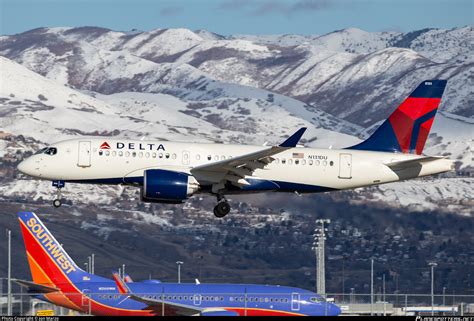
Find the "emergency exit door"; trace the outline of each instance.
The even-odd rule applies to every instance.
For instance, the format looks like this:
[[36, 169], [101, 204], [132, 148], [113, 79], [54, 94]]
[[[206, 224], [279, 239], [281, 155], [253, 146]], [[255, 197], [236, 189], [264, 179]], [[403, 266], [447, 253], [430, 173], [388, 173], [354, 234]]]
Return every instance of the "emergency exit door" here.
[[78, 153], [78, 161], [77, 165], [81, 167], [87, 167], [91, 166], [91, 142], [89, 141], [81, 141], [79, 142]]
[[352, 155], [350, 154], [342, 153], [344, 154], [340, 154], [339, 169], [339, 178], [344, 179], [351, 179], [352, 169]]

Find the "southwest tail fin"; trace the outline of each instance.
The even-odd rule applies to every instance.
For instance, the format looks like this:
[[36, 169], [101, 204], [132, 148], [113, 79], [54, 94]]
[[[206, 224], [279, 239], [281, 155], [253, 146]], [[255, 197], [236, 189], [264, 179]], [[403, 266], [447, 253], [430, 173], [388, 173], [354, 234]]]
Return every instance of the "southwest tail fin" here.
[[43, 285], [55, 288], [65, 284], [69, 284], [84, 280], [84, 278], [90, 279], [92, 275], [80, 269], [74, 261], [70, 258], [61, 245], [48, 230], [34, 213], [30, 212], [20, 212], [18, 215], [25, 246], [30, 269], [34, 283]]
[[410, 95], [368, 139], [354, 146], [347, 148], [350, 149], [375, 151], [392, 152], [413, 153], [419, 155], [422, 153], [426, 140], [428, 136], [436, 113], [448, 80], [426, 80], [421, 83]]

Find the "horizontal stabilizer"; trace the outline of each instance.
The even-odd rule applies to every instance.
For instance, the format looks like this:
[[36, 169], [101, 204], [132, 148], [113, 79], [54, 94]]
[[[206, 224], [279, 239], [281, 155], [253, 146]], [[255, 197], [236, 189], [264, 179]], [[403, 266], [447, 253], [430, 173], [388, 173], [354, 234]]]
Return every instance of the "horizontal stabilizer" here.
[[401, 170], [407, 168], [413, 167], [421, 164], [430, 162], [445, 158], [446, 157], [440, 156], [428, 156], [424, 157], [412, 159], [407, 160], [390, 162], [391, 163], [385, 163], [385, 165], [389, 167], [393, 170]]
[[29, 293], [33, 293], [37, 294], [42, 293], [49, 293], [61, 291], [59, 289], [54, 287], [38, 284], [34, 282], [30, 281], [23, 280], [17, 279], [13, 279], [11, 280], [23, 287], [26, 288]]

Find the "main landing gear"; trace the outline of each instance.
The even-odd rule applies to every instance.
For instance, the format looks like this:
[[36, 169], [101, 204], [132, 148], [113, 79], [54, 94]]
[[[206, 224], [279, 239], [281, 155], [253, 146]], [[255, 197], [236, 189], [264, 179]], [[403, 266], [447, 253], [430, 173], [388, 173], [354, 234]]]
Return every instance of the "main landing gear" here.
[[52, 181], [52, 185], [57, 188], [57, 194], [56, 199], [54, 199], [52, 203], [55, 208], [59, 208], [62, 204], [61, 198], [62, 199], [61, 189], [65, 186], [65, 182], [63, 181]]
[[231, 209], [229, 204], [223, 195], [218, 194], [217, 197], [218, 202], [216, 206], [214, 208], [214, 215], [219, 218], [222, 218], [226, 216], [230, 211], [230, 209]]

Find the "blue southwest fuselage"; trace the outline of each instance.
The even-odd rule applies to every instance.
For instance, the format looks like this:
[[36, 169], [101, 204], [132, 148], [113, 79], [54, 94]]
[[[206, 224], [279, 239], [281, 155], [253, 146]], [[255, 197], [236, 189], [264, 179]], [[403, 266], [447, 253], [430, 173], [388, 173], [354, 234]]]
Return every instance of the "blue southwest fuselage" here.
[[18, 214], [33, 282], [20, 280], [20, 284], [28, 287], [30, 293], [36, 293], [39, 298], [64, 307], [85, 313], [110, 316], [129, 315], [147, 316], [160, 315], [223, 315], [227, 316], [248, 315], [337, 315], [341, 312], [337, 306], [323, 299], [320, 295], [304, 289], [283, 286], [240, 284], [163, 283], [153, 280], [126, 283], [114, 273], [114, 280], [98, 276], [84, 271], [71, 259], [64, 249], [33, 212], [22, 212]]

